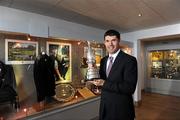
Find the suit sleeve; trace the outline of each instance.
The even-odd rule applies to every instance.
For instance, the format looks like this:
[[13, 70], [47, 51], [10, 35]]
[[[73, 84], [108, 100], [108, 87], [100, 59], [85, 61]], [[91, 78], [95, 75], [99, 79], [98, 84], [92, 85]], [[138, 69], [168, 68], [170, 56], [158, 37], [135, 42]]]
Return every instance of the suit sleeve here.
[[[137, 63], [136, 58], [132, 57], [134, 58], [128, 60], [128, 61], [125, 62], [125, 68], [124, 66], [123, 76], [122, 78], [124, 79], [123, 82], [119, 83], [120, 82], [115, 82], [105, 81], [104, 86], [103, 84], [103, 89], [110, 92], [114, 92], [124, 94], [133, 94], [136, 88], [137, 80]], [[120, 78], [115, 78], [118, 79]], [[116, 81], [118, 81], [117, 79]]]
[[99, 75], [100, 73], [100, 79], [101, 79], [105, 80], [106, 78], [106, 74], [104, 70], [103, 69], [103, 68], [105, 64], [105, 59], [101, 59], [100, 66]]

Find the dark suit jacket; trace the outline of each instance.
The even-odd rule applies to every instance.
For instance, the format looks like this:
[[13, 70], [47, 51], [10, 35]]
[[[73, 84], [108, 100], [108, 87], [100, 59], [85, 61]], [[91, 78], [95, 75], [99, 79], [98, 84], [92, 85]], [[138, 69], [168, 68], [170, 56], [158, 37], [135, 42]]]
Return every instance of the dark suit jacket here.
[[37, 96], [37, 101], [40, 102], [46, 99], [45, 98], [45, 97], [49, 97], [55, 95], [55, 85], [54, 68], [54, 60], [46, 54], [45, 55], [39, 54], [41, 55], [37, 57], [34, 64], [34, 80], [36, 88]]
[[136, 58], [127, 54], [122, 51], [120, 51], [115, 60], [112, 67], [108, 77], [106, 75], [106, 67], [108, 56], [104, 57], [101, 61], [100, 69], [99, 74], [100, 72], [100, 78], [105, 80], [105, 82], [103, 86], [102, 87], [101, 99], [100, 108], [100, 120], [134, 120], [135, 116], [135, 112], [134, 107], [132, 95], [134, 92], [136, 87], [137, 79], [137, 63]]

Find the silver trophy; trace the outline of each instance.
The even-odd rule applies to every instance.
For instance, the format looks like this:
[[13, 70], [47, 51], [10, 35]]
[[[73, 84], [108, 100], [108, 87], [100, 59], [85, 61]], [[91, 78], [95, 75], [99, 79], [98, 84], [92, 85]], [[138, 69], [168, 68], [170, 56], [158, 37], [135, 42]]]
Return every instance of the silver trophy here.
[[87, 69], [86, 80], [92, 80], [98, 78], [99, 78], [99, 70], [98, 70], [96, 65], [95, 54], [90, 45], [90, 43], [91, 42], [87, 41], [88, 45], [87, 56], [87, 62], [88, 68]]

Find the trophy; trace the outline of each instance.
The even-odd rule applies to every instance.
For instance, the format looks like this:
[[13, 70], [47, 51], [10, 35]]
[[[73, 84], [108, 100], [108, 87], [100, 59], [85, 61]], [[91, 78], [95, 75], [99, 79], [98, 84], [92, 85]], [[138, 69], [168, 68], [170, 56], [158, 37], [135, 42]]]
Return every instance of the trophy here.
[[88, 66], [86, 75], [86, 79], [87, 81], [92, 80], [98, 78], [99, 78], [99, 70], [98, 70], [96, 65], [95, 54], [90, 45], [90, 43], [91, 42], [87, 41], [88, 45], [87, 56], [87, 64]]

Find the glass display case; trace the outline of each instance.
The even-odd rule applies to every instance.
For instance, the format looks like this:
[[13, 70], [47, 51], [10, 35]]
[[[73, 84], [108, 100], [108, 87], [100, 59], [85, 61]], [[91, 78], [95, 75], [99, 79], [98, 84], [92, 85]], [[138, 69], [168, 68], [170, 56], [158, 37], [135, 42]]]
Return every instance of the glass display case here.
[[[34, 59], [32, 59], [32, 64], [20, 64], [14, 65], [14, 63], [10, 63], [13, 67], [14, 72], [16, 80], [16, 87], [19, 100], [21, 106], [17, 109], [9, 105], [0, 105], [0, 119], [25, 119], [28, 117], [40, 114], [45, 114], [51, 110], [68, 108], [68, 109], [72, 106], [77, 106], [81, 104], [91, 102], [96, 99], [98, 103], [99, 96], [93, 84], [90, 84], [85, 81], [85, 77], [87, 69], [85, 54], [85, 49], [87, 45], [85, 40], [75, 41], [77, 40], [64, 40], [52, 38], [46, 38], [34, 37], [30, 36], [32, 41], [38, 44], [37, 48], [38, 52], [37, 54], [39, 55], [44, 52], [49, 56], [57, 51], [57, 56], [64, 59], [60, 59], [62, 64], [60, 68], [66, 69], [66, 73], [65, 71], [63, 75], [63, 70], [58, 67], [54, 65], [54, 69], [57, 67], [63, 78], [61, 82], [55, 82], [55, 95], [51, 96], [46, 96], [43, 102], [37, 102], [37, 92], [34, 80]], [[101, 58], [105, 55], [105, 49], [102, 43], [97, 43], [92, 42], [94, 43], [92, 47], [95, 51], [95, 58], [97, 62], [97, 66], [99, 66], [99, 62]], [[25, 41], [28, 43], [25, 35], [7, 34], [2, 34], [2, 40], [6, 41], [9, 39], [18, 40], [22, 42]], [[4, 51], [2, 57], [6, 55], [6, 51]], [[53, 62], [57, 64], [58, 66], [58, 62]], [[59, 79], [54, 81], [61, 81]], [[82, 64], [82, 58], [84, 59]], [[21, 51], [23, 49], [18, 49]], [[98, 107], [97, 105], [94, 106]], [[5, 44], [4, 47], [5, 50]], [[44, 84], [44, 82], [41, 83]], [[43, 51], [42, 50], [43, 47]]]
[[148, 71], [150, 78], [163, 79], [171, 79], [180, 80], [180, 49], [172, 49], [174, 50], [170, 49], [172, 50], [157, 50], [149, 51], [149, 53], [148, 54], [150, 59], [149, 60], [150, 64], [149, 73]]

